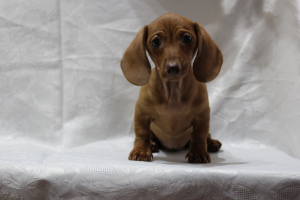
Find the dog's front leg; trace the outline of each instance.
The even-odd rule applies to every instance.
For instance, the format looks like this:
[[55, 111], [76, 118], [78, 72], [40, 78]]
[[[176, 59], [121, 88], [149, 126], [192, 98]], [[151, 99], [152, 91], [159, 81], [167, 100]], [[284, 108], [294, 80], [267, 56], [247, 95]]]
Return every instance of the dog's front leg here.
[[130, 153], [128, 158], [129, 160], [146, 161], [151, 161], [152, 157], [152, 153], [150, 147], [151, 134], [152, 134], [150, 127], [151, 120], [149, 117], [139, 114], [139, 111], [136, 111], [135, 115], [134, 126], [135, 135], [136, 135], [134, 143], [134, 147], [132, 151]]
[[190, 144], [190, 148], [188, 153], [185, 158], [188, 158], [188, 162], [191, 163], [210, 163], [211, 161], [210, 156], [207, 150], [207, 138], [209, 131], [209, 118], [205, 117], [207, 118], [196, 118], [193, 122], [193, 131], [191, 134]]

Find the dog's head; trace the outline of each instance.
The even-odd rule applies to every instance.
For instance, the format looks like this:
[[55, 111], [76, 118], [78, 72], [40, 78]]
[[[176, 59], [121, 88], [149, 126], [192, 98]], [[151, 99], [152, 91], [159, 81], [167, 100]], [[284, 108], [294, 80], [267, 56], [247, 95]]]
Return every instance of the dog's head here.
[[[123, 72], [128, 81], [136, 85], [143, 85], [147, 83], [150, 77], [151, 71], [151, 67], [146, 54], [146, 50], [148, 52], [155, 65], [156, 69], [162, 78], [175, 81], [180, 79], [187, 75], [191, 69], [191, 64], [192, 64], [195, 78], [199, 81], [203, 82], [207, 82], [212, 80], [219, 74], [223, 59], [222, 53], [219, 48], [211, 38], [202, 26], [186, 18], [174, 13], [168, 13], [160, 17], [141, 29], [124, 54], [121, 64]], [[193, 64], [191, 63], [196, 52], [197, 54]]]

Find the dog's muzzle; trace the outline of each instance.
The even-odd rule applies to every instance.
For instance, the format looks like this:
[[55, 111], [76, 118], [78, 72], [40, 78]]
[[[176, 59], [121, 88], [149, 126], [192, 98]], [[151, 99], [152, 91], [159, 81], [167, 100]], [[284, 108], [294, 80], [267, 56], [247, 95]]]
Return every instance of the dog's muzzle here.
[[180, 73], [181, 69], [181, 65], [176, 63], [176, 64], [171, 63], [173, 64], [168, 64], [166, 68], [166, 71], [168, 75], [172, 76], [176, 76]]

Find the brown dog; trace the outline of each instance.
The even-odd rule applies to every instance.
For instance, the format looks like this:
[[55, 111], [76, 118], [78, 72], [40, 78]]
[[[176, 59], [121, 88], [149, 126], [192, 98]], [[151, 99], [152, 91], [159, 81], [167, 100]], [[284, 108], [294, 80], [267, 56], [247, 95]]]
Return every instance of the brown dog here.
[[[223, 59], [222, 53], [219, 48], [211, 38], [202, 26], [186, 18], [174, 13], [168, 13], [160, 17], [140, 30], [124, 54], [121, 65], [124, 74], [128, 81], [138, 86], [142, 85], [135, 109], [134, 125], [134, 129], [136, 136], [134, 143], [134, 147], [129, 156], [129, 160], [151, 161], [152, 153], [158, 149], [155, 142], [157, 139], [161, 145], [167, 149], [178, 150], [184, 147], [190, 142], [190, 147], [187, 156], [189, 163], [208, 163], [211, 161], [208, 151], [215, 152], [219, 150], [221, 146], [220, 142], [216, 140], [212, 140], [209, 133], [210, 113], [209, 103], [207, 90], [205, 82], [211, 81], [219, 74]], [[151, 67], [146, 54], [147, 50], [156, 67], [151, 71]], [[196, 51], [197, 55], [191, 68], [191, 63]]]

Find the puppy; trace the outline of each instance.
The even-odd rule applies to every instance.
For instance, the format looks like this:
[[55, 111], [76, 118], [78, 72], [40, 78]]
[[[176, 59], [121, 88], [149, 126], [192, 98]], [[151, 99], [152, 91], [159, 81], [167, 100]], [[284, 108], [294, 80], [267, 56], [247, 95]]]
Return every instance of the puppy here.
[[[121, 67], [124, 74], [128, 81], [135, 85], [142, 86], [138, 98], [135, 109], [134, 124], [135, 138], [133, 150], [129, 153], [129, 160], [146, 161], [151, 161], [153, 152], [157, 151], [157, 145], [158, 143], [167, 149], [174, 150], [178, 150], [184, 147], [189, 143], [189, 151], [186, 157], [189, 163], [207, 163], [211, 162], [210, 156], [208, 152], [215, 152], [219, 150], [221, 146], [220, 142], [212, 139], [209, 133], [210, 111], [207, 89], [205, 83], [216, 78], [220, 71], [223, 60], [222, 52], [216, 44], [201, 25], [177, 14], [168, 12], [141, 29], [125, 52], [121, 61]], [[154, 63], [156, 67], [152, 70], [147, 57], [146, 50]], [[194, 62], [191, 62], [196, 54]]]

